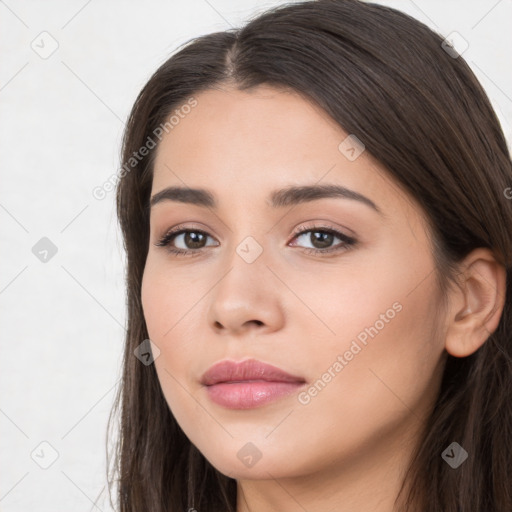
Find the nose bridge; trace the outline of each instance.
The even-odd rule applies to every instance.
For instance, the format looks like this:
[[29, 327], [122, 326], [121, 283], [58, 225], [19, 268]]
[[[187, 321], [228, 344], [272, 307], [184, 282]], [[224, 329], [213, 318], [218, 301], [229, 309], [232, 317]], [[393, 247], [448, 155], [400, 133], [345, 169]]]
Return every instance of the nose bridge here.
[[262, 220], [261, 203], [262, 199], [256, 199], [253, 204], [251, 197], [244, 202], [239, 202], [230, 209], [231, 218], [235, 221], [231, 224], [228, 239], [229, 254], [225, 255], [227, 268], [233, 268], [232, 272], [235, 271], [242, 273], [247, 272], [249, 278], [256, 270], [261, 277], [264, 271], [268, 271], [265, 267], [265, 262], [268, 262], [268, 254], [269, 250], [267, 233], [269, 228]]
[[224, 276], [219, 283], [218, 288], [223, 290], [227, 288], [228, 292], [226, 299], [230, 296], [235, 297], [238, 295], [245, 296], [251, 295], [253, 298], [262, 294], [260, 288], [265, 288], [265, 282], [268, 278], [268, 270], [265, 265], [266, 263], [266, 252], [264, 248], [263, 243], [258, 241], [255, 236], [250, 235], [242, 237], [241, 241], [233, 243], [230, 251], [223, 263], [225, 269]]
[[222, 277], [212, 291], [210, 299], [208, 318], [211, 325], [221, 326], [228, 330], [238, 331], [247, 323], [267, 326], [267, 328], [276, 329], [283, 319], [279, 300], [275, 287], [269, 282], [273, 277], [272, 273], [266, 268], [267, 260], [267, 254], [262, 242], [258, 241], [254, 235], [241, 236], [241, 241], [235, 242], [223, 261]]
[[257, 236], [260, 240], [259, 242], [253, 235], [248, 235], [243, 238], [241, 242], [237, 244], [235, 251], [238, 256], [242, 260], [248, 265], [252, 265], [259, 260], [261, 266], [261, 261], [266, 258], [262, 258], [264, 250], [262, 236]]
[[[263, 219], [261, 206], [263, 199], [254, 193], [247, 194], [247, 188], [240, 189], [232, 187], [228, 193], [232, 197], [229, 202], [229, 210], [222, 209], [219, 213], [229, 219], [226, 229], [225, 247], [221, 251], [222, 255], [220, 259], [225, 270], [231, 269], [231, 281], [236, 273], [239, 276], [247, 272], [248, 278], [257, 268], [261, 274], [264, 268], [263, 262], [266, 258], [267, 247], [265, 241], [268, 228]], [[257, 184], [251, 183], [253, 189]]]

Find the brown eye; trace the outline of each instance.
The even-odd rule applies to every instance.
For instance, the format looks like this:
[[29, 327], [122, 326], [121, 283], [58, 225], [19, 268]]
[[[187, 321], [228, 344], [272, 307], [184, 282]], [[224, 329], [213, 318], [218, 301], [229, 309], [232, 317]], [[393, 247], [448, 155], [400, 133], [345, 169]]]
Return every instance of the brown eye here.
[[184, 233], [184, 238], [183, 240], [186, 248], [197, 249], [202, 247], [205, 245], [207, 237], [203, 233], [190, 231]]
[[[303, 230], [296, 235], [294, 239], [297, 240], [301, 240], [307, 244], [306, 246], [302, 245], [306, 250], [306, 252], [321, 253], [325, 253], [342, 249], [354, 245], [357, 241], [352, 237], [350, 237], [331, 228], [310, 228], [312, 229]], [[293, 245], [297, 246], [299, 245], [296, 241]], [[335, 243], [336, 239], [340, 242]]]
[[[311, 228], [302, 231], [295, 235], [294, 239], [300, 240], [302, 238], [310, 246], [302, 246], [294, 242], [293, 246], [303, 247], [304, 252], [319, 254], [323, 254], [343, 250], [355, 245], [357, 241], [352, 237], [347, 236], [332, 228]], [[169, 232], [155, 245], [166, 247], [170, 253], [178, 255], [198, 255], [202, 253], [203, 248], [213, 245], [220, 245], [216, 242], [208, 243], [208, 239], [215, 240], [207, 233], [201, 230], [187, 229], [176, 229], [173, 231]], [[337, 239], [339, 242], [335, 243]]]
[[212, 238], [205, 232], [199, 230], [185, 229], [169, 232], [157, 243], [154, 245], [167, 247], [171, 253], [182, 254], [189, 254], [196, 251], [198, 252], [209, 245], [214, 245], [216, 244], [207, 244], [208, 238]]

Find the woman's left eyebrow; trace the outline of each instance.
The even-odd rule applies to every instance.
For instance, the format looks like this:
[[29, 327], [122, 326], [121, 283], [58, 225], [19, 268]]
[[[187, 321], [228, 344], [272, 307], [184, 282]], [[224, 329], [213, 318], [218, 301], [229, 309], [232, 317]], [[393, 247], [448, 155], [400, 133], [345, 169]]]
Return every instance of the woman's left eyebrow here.
[[[273, 191], [270, 195], [267, 204], [273, 208], [280, 208], [321, 199], [326, 198], [340, 198], [358, 201], [368, 206], [380, 215], [384, 215], [380, 208], [370, 199], [360, 193], [340, 185], [332, 184], [326, 184], [320, 185], [316, 184], [314, 185], [292, 186]], [[150, 202], [150, 208], [164, 201], [173, 201], [191, 204], [212, 209], [217, 209], [218, 205], [214, 195], [209, 190], [198, 188], [193, 188], [177, 186], [171, 186], [163, 189], [152, 196]]]

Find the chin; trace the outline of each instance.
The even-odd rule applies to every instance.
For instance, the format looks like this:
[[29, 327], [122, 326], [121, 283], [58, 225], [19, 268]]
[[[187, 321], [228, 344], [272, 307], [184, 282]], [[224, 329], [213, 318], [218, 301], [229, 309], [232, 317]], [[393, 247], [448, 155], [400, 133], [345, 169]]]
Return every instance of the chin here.
[[290, 464], [290, 458], [280, 450], [274, 449], [259, 450], [249, 442], [247, 443], [237, 443], [236, 448], [226, 450], [226, 446], [221, 453], [206, 453], [202, 452], [212, 466], [226, 476], [239, 480], [268, 480], [274, 478], [283, 478], [300, 476], [302, 474], [299, 468]]

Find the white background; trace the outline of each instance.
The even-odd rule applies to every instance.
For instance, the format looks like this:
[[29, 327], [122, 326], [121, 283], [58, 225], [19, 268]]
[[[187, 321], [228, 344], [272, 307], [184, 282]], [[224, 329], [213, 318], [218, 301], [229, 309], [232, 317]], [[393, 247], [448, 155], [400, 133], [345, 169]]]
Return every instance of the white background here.
[[[0, 475], [0, 511], [71, 511], [110, 510], [105, 494], [93, 505], [105, 484], [105, 427], [120, 373], [125, 317], [124, 256], [114, 208], [114, 191], [99, 201], [91, 193], [118, 171], [120, 142], [124, 124], [135, 97], [150, 75], [180, 44], [196, 36], [241, 25], [252, 14], [283, 3], [251, 0], [130, 1], [112, 0], [34, 1], [0, 0], [0, 47], [2, 63], [0, 70], [0, 225], [1, 229], [0, 314], [2, 353], [0, 360]], [[378, 2], [406, 11], [445, 36], [456, 30], [470, 43], [464, 56], [488, 92], [510, 142], [512, 119], [512, 76], [510, 54], [512, 47], [512, 0], [451, 1], [399, 0]], [[32, 252], [33, 246], [45, 236], [57, 247], [57, 253], [44, 264]], [[59, 48], [44, 60], [30, 46], [50, 49], [53, 37]], [[47, 470], [40, 467], [51, 462], [54, 449], [59, 456]], [[46, 30], [51, 36], [39, 35]]]

